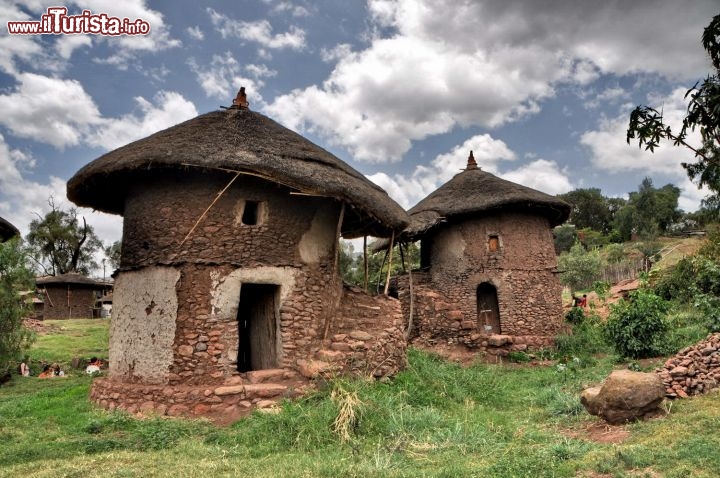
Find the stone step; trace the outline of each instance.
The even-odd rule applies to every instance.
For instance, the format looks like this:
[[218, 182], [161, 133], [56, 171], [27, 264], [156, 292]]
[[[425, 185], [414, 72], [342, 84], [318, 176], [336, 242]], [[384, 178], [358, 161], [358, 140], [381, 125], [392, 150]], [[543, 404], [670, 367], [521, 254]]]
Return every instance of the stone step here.
[[251, 371], [246, 373], [247, 381], [252, 384], [272, 382], [277, 382], [281, 381], [286, 378], [286, 374], [287, 370], [277, 368], [279, 369], [267, 369]]

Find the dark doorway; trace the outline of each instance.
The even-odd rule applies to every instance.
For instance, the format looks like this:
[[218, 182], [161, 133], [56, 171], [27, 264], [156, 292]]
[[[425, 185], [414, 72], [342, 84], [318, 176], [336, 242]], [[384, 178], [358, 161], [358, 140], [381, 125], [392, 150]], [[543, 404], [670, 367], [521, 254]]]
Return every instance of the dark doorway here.
[[241, 286], [240, 300], [238, 311], [238, 347], [237, 370], [241, 372], [274, 368], [278, 367], [276, 303], [280, 286], [268, 284], [245, 284]]
[[485, 333], [500, 334], [501, 332], [500, 325], [499, 308], [496, 288], [491, 284], [486, 282], [479, 285], [477, 289], [477, 311], [478, 321], [481, 328]]

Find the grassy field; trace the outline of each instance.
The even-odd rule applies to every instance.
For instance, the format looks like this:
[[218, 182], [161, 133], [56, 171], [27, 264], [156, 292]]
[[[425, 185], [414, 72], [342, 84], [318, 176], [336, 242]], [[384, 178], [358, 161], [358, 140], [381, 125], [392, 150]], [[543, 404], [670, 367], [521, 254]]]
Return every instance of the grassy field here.
[[[571, 366], [491, 365], [478, 363], [466, 368], [416, 350], [409, 351], [410, 367], [388, 383], [359, 380], [322, 383], [317, 393], [283, 405], [280, 414], [257, 414], [223, 429], [204, 421], [160, 418], [138, 419], [121, 412], [109, 412], [93, 407], [86, 398], [92, 379], [79, 371], [66, 378], [46, 380], [14, 378], [8, 386], [0, 387], [0, 476], [45, 477], [192, 477], [210, 474], [215, 476], [294, 477], [402, 477], [409, 476], [456, 477], [716, 477], [720, 468], [720, 435], [720, 393], [674, 402], [664, 419], [609, 428], [584, 412], [577, 398], [580, 390], [603, 379], [613, 367], [623, 367], [610, 357]], [[39, 338], [31, 356], [40, 358], [50, 344], [57, 344], [59, 362], [78, 354], [73, 346], [105, 356], [92, 345], [104, 332], [88, 332], [87, 345], [75, 327], [68, 323]], [[346, 440], [333, 424], [343, 404], [354, 403], [355, 419], [345, 421]]]

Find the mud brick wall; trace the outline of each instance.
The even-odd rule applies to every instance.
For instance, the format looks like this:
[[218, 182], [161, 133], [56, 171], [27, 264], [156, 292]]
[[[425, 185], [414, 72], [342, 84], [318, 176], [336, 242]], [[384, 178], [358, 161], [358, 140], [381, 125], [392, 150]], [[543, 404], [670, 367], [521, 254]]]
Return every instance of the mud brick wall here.
[[93, 318], [93, 310], [96, 300], [94, 288], [74, 285], [75, 284], [47, 284], [43, 286], [47, 292], [47, 295], [43, 294], [44, 305], [43, 310], [43, 319], [50, 320], [57, 319], [80, 318]]
[[[466, 322], [477, 321], [477, 286], [486, 282], [496, 287], [500, 316], [501, 334], [520, 336], [551, 336], [556, 334], [562, 324], [561, 286], [556, 272], [556, 259], [551, 231], [548, 220], [544, 217], [521, 212], [504, 212], [480, 218], [474, 218], [443, 226], [423, 239], [421, 247], [429, 249], [430, 264], [428, 285], [433, 290], [442, 293]], [[489, 249], [489, 240], [492, 235], [499, 239], [499, 248], [494, 252]]]

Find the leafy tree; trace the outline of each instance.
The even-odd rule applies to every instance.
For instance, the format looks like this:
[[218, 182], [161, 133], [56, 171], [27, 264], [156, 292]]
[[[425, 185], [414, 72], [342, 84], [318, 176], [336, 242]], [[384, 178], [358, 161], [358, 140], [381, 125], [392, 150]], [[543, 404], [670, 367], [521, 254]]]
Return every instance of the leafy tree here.
[[576, 290], [590, 286], [600, 277], [602, 265], [602, 260], [597, 250], [587, 252], [580, 243], [576, 243], [569, 251], [561, 254], [558, 258], [558, 268], [560, 271], [560, 279], [561, 283], [570, 287], [573, 292]]
[[554, 228], [553, 232], [555, 253], [558, 254], [569, 251], [578, 238], [574, 226], [570, 224], [564, 224]]
[[572, 205], [569, 221], [579, 229], [589, 228], [595, 231], [603, 233], [608, 233], [611, 227], [612, 219], [612, 213], [609, 202], [601, 193], [600, 189], [594, 188], [589, 188], [585, 189], [577, 189], [564, 194], [557, 196]]
[[112, 269], [116, 269], [120, 267], [121, 253], [121, 241], [115, 241], [111, 245], [104, 248], [104, 252], [109, 264]]
[[102, 243], [95, 233], [92, 227], [87, 224], [83, 217], [81, 226], [75, 207], [66, 212], [55, 205], [53, 198], [48, 201], [52, 209], [43, 217], [33, 220], [29, 227], [30, 231], [26, 237], [30, 253], [36, 263], [43, 269], [44, 273], [51, 275], [58, 275], [73, 272], [87, 274], [98, 265], [92, 255], [102, 247]]
[[[689, 98], [687, 113], [678, 132], [665, 123], [662, 112], [648, 106], [638, 106], [631, 112], [627, 134], [627, 142], [637, 139], [639, 147], [644, 147], [651, 152], [663, 142], [669, 141], [678, 146], [683, 146], [694, 153], [695, 163], [681, 163], [691, 180], [696, 180], [699, 186], [706, 186], [712, 193], [702, 204], [720, 211], [720, 160], [720, 15], [716, 15], [704, 30], [702, 37], [702, 44], [709, 56], [715, 71], [706, 77], [704, 81], [699, 81], [685, 93], [685, 99]], [[688, 133], [699, 129], [702, 145], [697, 148], [686, 141]]]
[[0, 243], [0, 377], [8, 372], [13, 366], [13, 361], [20, 359], [22, 353], [31, 344], [33, 334], [22, 326], [22, 320], [28, 308], [27, 304], [18, 293], [23, 290], [29, 290], [33, 288], [33, 280], [32, 275], [26, 266], [26, 257], [21, 247], [19, 239], [14, 239], [4, 243]]
[[630, 193], [628, 202], [615, 214], [614, 225], [620, 236], [625, 241], [630, 240], [634, 234], [645, 240], [653, 240], [661, 233], [667, 232], [672, 224], [676, 223], [682, 216], [682, 212], [678, 208], [678, 200], [681, 192], [675, 185], [668, 184], [658, 189], [654, 187], [651, 178], [645, 177], [639, 186], [637, 191]]

